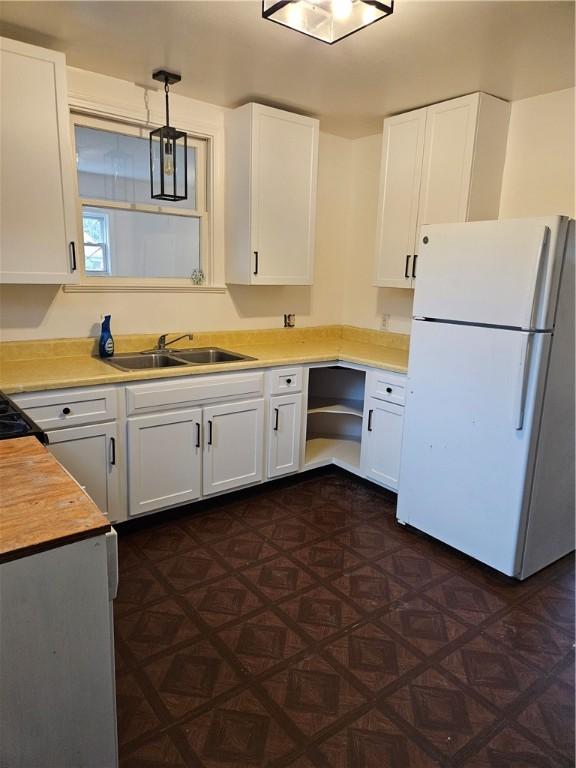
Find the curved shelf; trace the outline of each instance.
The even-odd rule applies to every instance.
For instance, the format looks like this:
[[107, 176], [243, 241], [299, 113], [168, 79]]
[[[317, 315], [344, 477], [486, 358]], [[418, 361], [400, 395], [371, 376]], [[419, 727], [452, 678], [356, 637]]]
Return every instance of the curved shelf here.
[[350, 415], [363, 418], [363, 400], [328, 398], [317, 398], [309, 397], [308, 414], [321, 413], [326, 413]]

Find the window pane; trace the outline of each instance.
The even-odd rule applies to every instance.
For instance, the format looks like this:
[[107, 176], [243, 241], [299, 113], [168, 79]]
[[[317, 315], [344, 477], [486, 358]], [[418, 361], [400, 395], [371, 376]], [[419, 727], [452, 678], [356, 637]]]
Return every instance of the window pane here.
[[85, 259], [85, 271], [92, 271], [102, 273], [107, 273], [104, 249], [102, 246], [87, 245], [86, 242], [84, 247]]
[[83, 221], [84, 241], [86, 242], [103, 243], [106, 239], [103, 225], [104, 221], [100, 218], [94, 217], [84, 214]]
[[[101, 209], [90, 207], [89, 212], [108, 216], [108, 274], [112, 276], [125, 277], [167, 277], [190, 278], [193, 271], [200, 268], [200, 220], [195, 217], [148, 213], [113, 209]], [[88, 266], [88, 251], [92, 246], [85, 246], [86, 258], [86, 270], [92, 269]]]
[[[75, 132], [79, 193], [81, 198], [96, 199], [184, 208], [194, 210], [196, 206], [196, 148], [188, 146], [188, 199], [179, 202], [159, 201], [151, 198], [150, 179], [150, 158], [148, 137], [144, 138], [76, 125]], [[184, 160], [179, 152], [176, 159], [176, 165]]]

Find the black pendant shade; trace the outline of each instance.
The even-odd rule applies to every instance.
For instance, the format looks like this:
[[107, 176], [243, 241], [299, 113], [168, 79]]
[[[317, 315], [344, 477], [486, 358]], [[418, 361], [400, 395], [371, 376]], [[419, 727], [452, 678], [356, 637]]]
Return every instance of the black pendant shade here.
[[151, 131], [149, 135], [150, 143], [150, 169], [151, 197], [155, 199], [174, 201], [187, 200], [187, 134], [170, 126], [169, 118], [169, 86], [180, 81], [182, 76], [163, 70], [159, 70], [153, 73], [153, 78], [164, 83], [166, 107], [166, 125]]

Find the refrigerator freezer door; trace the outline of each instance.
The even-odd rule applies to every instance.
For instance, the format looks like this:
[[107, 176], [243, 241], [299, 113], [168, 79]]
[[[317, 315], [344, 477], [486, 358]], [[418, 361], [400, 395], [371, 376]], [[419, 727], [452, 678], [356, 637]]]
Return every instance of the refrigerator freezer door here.
[[412, 332], [397, 515], [398, 519], [511, 576], [519, 573], [522, 554], [534, 450], [533, 425], [538, 423], [543, 383], [550, 346], [550, 335], [462, 325], [415, 321]]
[[413, 316], [476, 324], [546, 330], [552, 327], [566, 232], [567, 218], [551, 216], [533, 219], [521, 219], [424, 226], [420, 233], [418, 267]]

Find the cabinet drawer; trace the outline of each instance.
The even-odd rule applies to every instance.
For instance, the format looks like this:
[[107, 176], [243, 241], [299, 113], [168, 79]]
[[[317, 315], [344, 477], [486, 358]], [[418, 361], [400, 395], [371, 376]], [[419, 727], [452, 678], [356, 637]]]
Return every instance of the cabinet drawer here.
[[237, 399], [250, 398], [263, 395], [264, 383], [264, 373], [255, 373], [205, 376], [195, 376], [189, 379], [182, 378], [160, 383], [140, 384], [126, 387], [127, 407], [127, 415], [131, 415], [169, 408], [183, 408], [195, 403], [214, 402], [232, 398]]
[[38, 394], [29, 394], [12, 397], [14, 401], [30, 416], [37, 425], [45, 430], [84, 424], [89, 424], [116, 419], [117, 413], [116, 390], [112, 388], [82, 388], [76, 390], [54, 391]]
[[367, 386], [369, 395], [376, 398], [400, 405], [404, 405], [405, 401], [405, 395], [406, 377], [400, 374], [384, 371], [371, 371], [368, 376]]
[[302, 390], [302, 368], [298, 367], [293, 368], [286, 368], [273, 370], [268, 373], [270, 388], [270, 394], [286, 394], [290, 392], [297, 392]]

